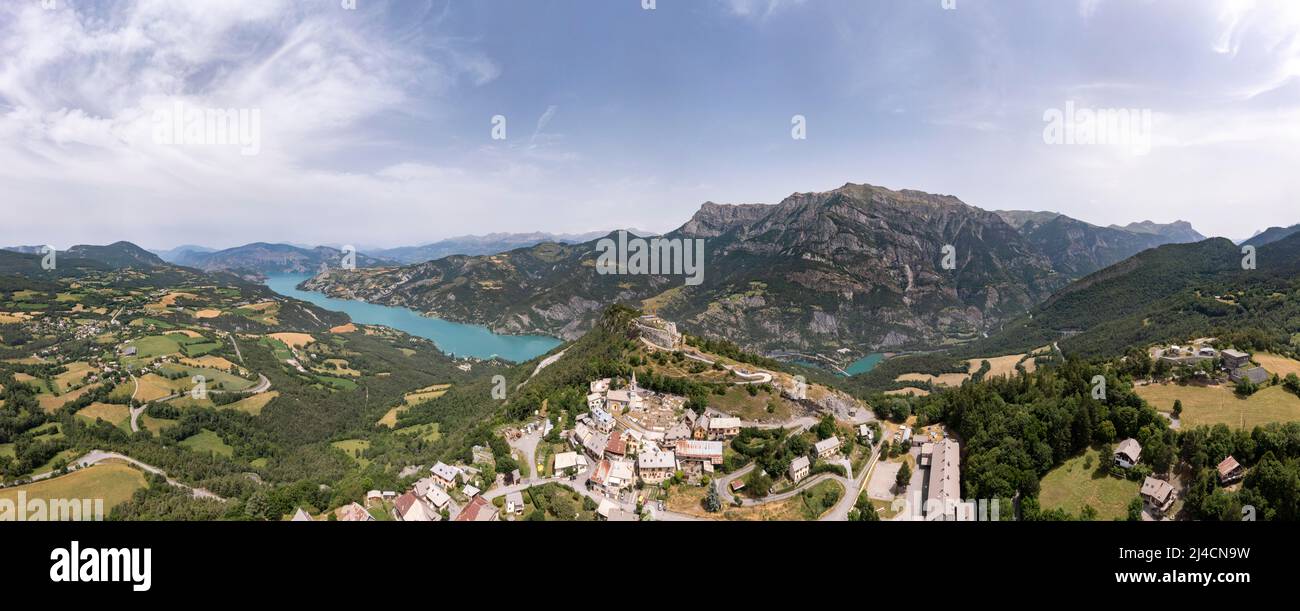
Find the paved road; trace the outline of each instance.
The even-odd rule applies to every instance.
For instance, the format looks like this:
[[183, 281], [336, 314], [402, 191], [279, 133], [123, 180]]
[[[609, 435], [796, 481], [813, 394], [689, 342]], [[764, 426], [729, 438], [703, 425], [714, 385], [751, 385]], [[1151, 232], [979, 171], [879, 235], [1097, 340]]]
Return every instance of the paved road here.
[[232, 345], [236, 350], [237, 356], [242, 364], [244, 361], [244, 359], [237, 343], [232, 333], [226, 332], [225, 334], [230, 341]]
[[849, 513], [859, 498], [880, 456], [880, 443], [873, 447], [872, 455], [860, 473], [850, 482], [841, 478], [841, 483], [845, 485], [845, 494], [835, 506], [820, 518], [821, 521], [846, 521]]

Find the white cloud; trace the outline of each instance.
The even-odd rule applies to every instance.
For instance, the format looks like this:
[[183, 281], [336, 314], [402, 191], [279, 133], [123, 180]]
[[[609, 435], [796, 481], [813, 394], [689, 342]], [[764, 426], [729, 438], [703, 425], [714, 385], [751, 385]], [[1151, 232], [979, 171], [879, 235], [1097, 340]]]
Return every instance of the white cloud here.
[[748, 18], [765, 19], [780, 10], [789, 7], [804, 4], [805, 0], [720, 0], [732, 14]]

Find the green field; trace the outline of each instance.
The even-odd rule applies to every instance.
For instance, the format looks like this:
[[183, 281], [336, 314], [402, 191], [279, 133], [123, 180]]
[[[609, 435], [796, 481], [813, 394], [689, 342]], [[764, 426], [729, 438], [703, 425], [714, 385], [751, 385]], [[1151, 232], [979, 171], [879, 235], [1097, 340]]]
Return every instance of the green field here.
[[1086, 504], [1095, 509], [1101, 521], [1127, 517], [1128, 504], [1139, 495], [1140, 483], [1112, 477], [1104, 472], [1098, 472], [1098, 466], [1109, 465], [1109, 457], [1102, 457], [1097, 449], [1090, 448], [1082, 455], [1068, 460], [1061, 466], [1049, 472], [1042, 480], [1039, 498], [1041, 509], [1062, 509], [1078, 517]]
[[191, 380], [194, 375], [204, 375], [209, 390], [244, 390], [255, 386], [255, 382], [241, 378], [221, 370], [188, 366], [171, 363], [160, 366], [160, 373], [166, 375], [181, 374], [183, 383], [180, 388], [187, 389], [192, 386]]
[[27, 498], [58, 499], [78, 499], [82, 498], [103, 499], [103, 507], [106, 514], [113, 507], [129, 500], [136, 490], [143, 488], [147, 485], [147, 480], [141, 472], [127, 465], [119, 463], [104, 463], [75, 471], [69, 474], [21, 486], [0, 490], [0, 498], [16, 500], [19, 491], [25, 491]]
[[275, 338], [264, 336], [261, 341], [262, 344], [271, 349], [275, 358], [280, 361], [288, 360], [294, 358], [292, 352], [285, 343]]
[[233, 448], [225, 443], [217, 433], [207, 429], [202, 429], [200, 432], [181, 441], [179, 445], [200, 453], [213, 453], [217, 455], [228, 457], [233, 456]]
[[1161, 384], [1135, 387], [1135, 391], [1154, 408], [1163, 412], [1172, 412], [1174, 400], [1181, 400], [1183, 407], [1181, 421], [1183, 427], [1222, 424], [1232, 427], [1250, 430], [1259, 425], [1274, 422], [1300, 421], [1300, 398], [1278, 386], [1267, 387], [1245, 399], [1239, 398], [1229, 386], [1208, 387], [1188, 385]]
[[327, 376], [316, 375], [316, 379], [328, 386], [340, 390], [349, 391], [358, 388], [357, 382], [349, 379]]
[[361, 455], [370, 447], [370, 441], [358, 439], [349, 439], [331, 443], [332, 446], [341, 450], [351, 458], [357, 462], [363, 469], [370, 464], [370, 460]]
[[441, 435], [439, 428], [439, 424], [435, 422], [410, 426], [398, 429], [395, 432], [400, 435], [408, 435], [417, 436], [429, 443], [433, 443], [439, 439]]
[[173, 336], [159, 335], [154, 335], [135, 339], [128, 345], [136, 347], [137, 352], [134, 356], [122, 358], [123, 363], [130, 367], [145, 363], [156, 357], [179, 353], [180, 345]]

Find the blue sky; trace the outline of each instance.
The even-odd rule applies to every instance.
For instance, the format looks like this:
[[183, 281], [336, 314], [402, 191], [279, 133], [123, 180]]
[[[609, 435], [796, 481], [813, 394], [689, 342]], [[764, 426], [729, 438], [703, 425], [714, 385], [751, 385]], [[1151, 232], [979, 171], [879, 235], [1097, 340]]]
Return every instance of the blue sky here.
[[[942, 0], [659, 0], [647, 11], [640, 0], [359, 0], [351, 11], [339, 0], [130, 0], [102, 3], [61, 0], [45, 11], [38, 0], [14, 0], [0, 9], [0, 202], [20, 212], [0, 228], [0, 243], [58, 245], [126, 239], [155, 248], [187, 243], [227, 246], [260, 240], [389, 246], [422, 243], [458, 234], [538, 230], [569, 232], [625, 227], [665, 231], [682, 224], [703, 201], [776, 203], [793, 192], [829, 190], [849, 181], [951, 194], [985, 209], [1052, 209], [1098, 224], [1187, 219], [1205, 234], [1241, 238], [1267, 226], [1296, 224], [1300, 158], [1300, 3], [1287, 0], [956, 0], [948, 10]], [[1152, 117], [1149, 152], [1126, 146], [1047, 144], [1043, 113], [1068, 104], [1082, 108], [1145, 111]], [[242, 154], [240, 145], [176, 143], [158, 139], [159, 113], [180, 104], [189, 109], [256, 109], [260, 118], [257, 155]], [[792, 116], [807, 118], [807, 140], [791, 139]], [[491, 139], [494, 115], [506, 118], [506, 140]]]

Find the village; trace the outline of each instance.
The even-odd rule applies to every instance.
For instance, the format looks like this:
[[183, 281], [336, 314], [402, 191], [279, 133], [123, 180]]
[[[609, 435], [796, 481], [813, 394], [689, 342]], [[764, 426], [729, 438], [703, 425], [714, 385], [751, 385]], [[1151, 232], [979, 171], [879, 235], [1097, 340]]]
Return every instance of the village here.
[[[911, 496], [920, 499], [924, 511], [888, 513], [892, 519], [975, 520], [974, 505], [960, 501], [960, 445], [938, 425], [916, 428], [877, 421], [866, 409], [856, 410], [851, 417], [833, 413], [804, 415], [779, 423], [746, 421], [710, 406], [701, 413], [685, 407], [686, 397], [642, 388], [634, 371], [628, 379], [604, 378], [589, 381], [584, 412], [574, 416], [572, 427], [560, 431], [549, 416], [502, 430], [502, 436], [532, 474], [524, 475], [519, 468], [486, 482], [474, 465], [438, 463], [420, 471], [425, 475], [404, 492], [371, 490], [364, 502], [338, 508], [329, 519], [371, 521], [377, 509], [400, 521], [520, 521], [553, 512], [545, 499], [569, 497], [559, 504], [573, 515], [550, 516], [554, 519], [587, 519], [603, 521], [668, 521], [726, 519], [730, 509], [756, 514], [816, 490], [832, 490], [833, 503], [811, 519], [845, 520], [861, 501], [889, 509]], [[797, 438], [795, 444], [808, 450], [794, 457], [780, 473], [768, 473], [736, 449], [746, 437], [760, 440]], [[673, 323], [645, 315], [635, 323], [645, 344], [664, 351], [683, 349], [682, 340]], [[744, 380], [781, 383], [773, 372], [747, 369], [737, 374]], [[807, 390], [800, 381], [781, 388], [783, 396], [799, 400]], [[756, 497], [748, 494], [747, 484], [754, 476], [770, 486]], [[716, 509], [683, 508], [673, 500], [685, 497], [706, 508], [712, 498]], [[475, 447], [475, 462], [491, 460], [489, 448]], [[899, 469], [907, 464], [907, 481], [898, 484]], [[293, 520], [312, 520], [299, 510]], [[690, 353], [689, 358], [706, 359], [705, 355]]]

